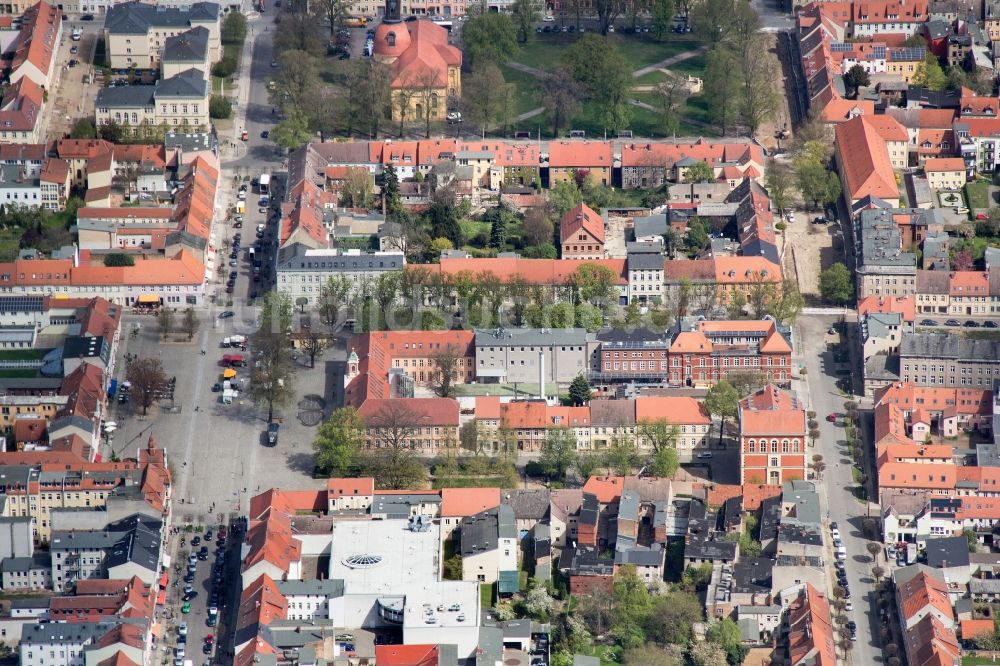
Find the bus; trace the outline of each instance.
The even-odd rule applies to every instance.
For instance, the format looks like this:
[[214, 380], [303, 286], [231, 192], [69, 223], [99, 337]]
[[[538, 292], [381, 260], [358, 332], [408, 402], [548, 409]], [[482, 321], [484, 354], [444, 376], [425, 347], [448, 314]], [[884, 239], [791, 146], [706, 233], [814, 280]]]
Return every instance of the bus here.
[[259, 179], [259, 195], [269, 195], [269, 190], [270, 174], [262, 174]]

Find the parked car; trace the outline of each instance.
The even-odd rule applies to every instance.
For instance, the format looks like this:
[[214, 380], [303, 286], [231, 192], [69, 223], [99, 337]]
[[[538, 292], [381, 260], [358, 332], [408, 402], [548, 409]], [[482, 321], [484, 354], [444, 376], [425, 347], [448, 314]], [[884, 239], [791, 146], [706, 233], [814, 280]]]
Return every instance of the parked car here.
[[829, 422], [833, 423], [837, 423], [839, 417], [839, 413], [831, 413], [827, 415], [826, 420]]
[[953, 327], [957, 327], [962, 325], [961, 324], [958, 320], [954, 319], [950, 319], [945, 322], [945, 326]]
[[938, 322], [934, 320], [930, 319], [925, 319], [921, 320], [920, 325], [925, 326], [938, 326]]
[[979, 323], [973, 320], [969, 320], [965, 322], [964, 326], [968, 328], [977, 328], [980, 326]]

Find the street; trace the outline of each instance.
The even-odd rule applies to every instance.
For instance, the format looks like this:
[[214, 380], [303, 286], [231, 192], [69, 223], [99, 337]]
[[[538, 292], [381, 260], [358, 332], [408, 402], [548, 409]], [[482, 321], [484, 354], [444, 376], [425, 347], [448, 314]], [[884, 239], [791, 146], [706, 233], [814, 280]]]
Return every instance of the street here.
[[[831, 413], [843, 413], [844, 402], [851, 398], [842, 395], [837, 388], [833, 352], [826, 350], [825, 333], [840, 317], [802, 315], [798, 321], [796, 348], [798, 352], [795, 362], [806, 367], [807, 403], [808, 409], [816, 412], [820, 432], [815, 451], [823, 456], [827, 468], [818, 484], [822, 511], [828, 516], [827, 528], [831, 520], [838, 523], [842, 541], [847, 551], [846, 570], [852, 596], [853, 610], [846, 613], [857, 623], [857, 638], [850, 658], [854, 664], [873, 664], [881, 660], [881, 650], [877, 640], [879, 633], [879, 620], [875, 608], [871, 559], [865, 547], [868, 540], [863, 535], [862, 522], [868, 514], [867, 505], [856, 498], [854, 490], [857, 484], [852, 479], [851, 465], [842, 425], [828, 422], [825, 417]], [[828, 529], [824, 535], [831, 558], [830, 535]], [[868, 429], [861, 427], [868, 446]]]

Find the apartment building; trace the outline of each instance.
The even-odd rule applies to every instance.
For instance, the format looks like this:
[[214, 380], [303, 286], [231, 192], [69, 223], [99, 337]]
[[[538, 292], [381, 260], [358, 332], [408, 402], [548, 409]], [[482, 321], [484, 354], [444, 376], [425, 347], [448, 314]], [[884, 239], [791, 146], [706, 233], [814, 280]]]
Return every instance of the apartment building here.
[[366, 423], [366, 447], [374, 449], [386, 448], [395, 449], [403, 447], [423, 455], [435, 455], [440, 452], [458, 450], [459, 409], [457, 401], [446, 398], [409, 398], [404, 400], [382, 399], [368, 399], [358, 409], [358, 414]]
[[142, 69], [159, 69], [164, 49], [170, 39], [199, 26], [208, 31], [208, 60], [213, 63], [221, 59], [220, 6], [214, 2], [198, 2], [177, 6], [152, 5], [134, 1], [114, 5], [108, 10], [104, 24], [104, 33], [108, 62], [113, 69], [127, 69], [131, 67]]
[[904, 242], [904, 238], [895, 217], [907, 211], [881, 207], [864, 210], [860, 213], [859, 232], [861, 245], [857, 266], [857, 293], [859, 300], [870, 296], [891, 297], [912, 295], [916, 293], [916, 256]]
[[940, 333], [911, 333], [903, 335], [899, 350], [900, 380], [921, 386], [960, 387], [991, 389], [1000, 376], [1000, 343], [990, 340], [967, 339]]
[[79, 580], [102, 578], [126, 578], [138, 577], [146, 585], [154, 585], [158, 577], [161, 560], [161, 534], [164, 523], [160, 520], [137, 514], [108, 524], [101, 530], [62, 530], [53, 532], [50, 547], [52, 558], [52, 581], [55, 590], [65, 590]]
[[540, 373], [544, 373], [545, 382], [567, 385], [578, 375], [586, 374], [589, 368], [588, 335], [584, 329], [539, 329], [499, 328], [492, 331], [475, 331], [475, 350], [476, 378], [481, 382], [506, 383], [528, 383], [538, 386]]
[[699, 321], [682, 323], [672, 340], [669, 351], [669, 383], [679, 386], [711, 386], [730, 373], [752, 371], [763, 373], [768, 380], [783, 384], [791, 380], [791, 346], [788, 335], [780, 330], [772, 319], [753, 321]]
[[917, 314], [927, 316], [980, 317], [992, 317], [1000, 314], [1000, 266], [996, 266], [987, 271], [955, 271], [923, 270], [917, 271], [916, 308]]
[[804, 406], [792, 392], [769, 385], [740, 401], [738, 411], [738, 422], [741, 456], [741, 483], [780, 485], [787, 481], [807, 479], [806, 414]]
[[294, 303], [300, 298], [306, 298], [310, 306], [320, 302], [323, 287], [329, 279], [339, 276], [345, 276], [357, 287], [365, 283], [371, 284], [383, 274], [403, 271], [406, 257], [400, 252], [363, 252], [359, 250], [315, 249], [301, 243], [292, 243], [281, 248], [278, 253], [276, 267], [278, 291], [289, 296]]
[[209, 110], [210, 83], [203, 72], [193, 67], [169, 78], [160, 79], [153, 85], [118, 86], [99, 90], [95, 102], [95, 117], [98, 126], [113, 122], [122, 126], [136, 136], [142, 136], [144, 132], [182, 129], [186, 132], [205, 132], [210, 127]]

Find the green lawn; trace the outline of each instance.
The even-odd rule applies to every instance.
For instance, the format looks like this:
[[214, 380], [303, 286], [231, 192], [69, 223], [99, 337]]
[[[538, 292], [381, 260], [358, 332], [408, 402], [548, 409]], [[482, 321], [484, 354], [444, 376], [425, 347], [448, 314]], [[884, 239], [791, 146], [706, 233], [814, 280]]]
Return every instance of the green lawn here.
[[433, 482], [432, 487], [436, 490], [443, 488], [455, 487], [460, 488], [499, 487], [503, 486], [502, 477], [485, 477], [481, 476], [469, 477], [464, 477], [460, 475], [449, 475], [436, 478]]
[[968, 655], [963, 657], [961, 662], [962, 666], [992, 666], [1000, 662], [995, 661], [989, 657], [980, 657], [978, 656]]
[[601, 666], [616, 666], [621, 664], [621, 657], [623, 650], [620, 646], [597, 645], [593, 645], [579, 653], [586, 656], [595, 656], [600, 658]]
[[500, 68], [506, 81], [516, 86], [515, 99], [515, 116], [542, 106], [538, 86], [538, 79], [524, 72], [512, 68], [506, 65], [501, 65]]
[[481, 583], [481, 608], [489, 608], [493, 606], [493, 592], [494, 584]]
[[990, 208], [988, 183], [985, 181], [976, 181], [965, 184], [965, 194], [969, 209], [983, 209]]
[[49, 350], [47, 349], [9, 349], [5, 350], [0, 350], [0, 361], [13, 361], [38, 360], [42, 359]]
[[635, 77], [634, 80], [636, 85], [652, 85], [660, 83], [667, 80], [668, 75], [663, 71], [658, 69], [647, 73], [639, 77]]
[[[608, 41], [614, 43], [635, 69], [650, 65], [680, 53], [700, 46], [699, 42], [688, 37], [671, 36], [659, 43], [647, 35], [642, 36], [613, 34], [607, 36]], [[577, 34], [562, 34], [557, 35], [537, 34], [527, 43], [522, 45], [512, 59], [523, 64], [543, 69], [549, 68], [560, 59], [567, 48], [581, 37]]]
[[702, 77], [706, 66], [705, 56], [701, 53], [691, 58], [679, 62], [669, 67], [669, 70], [683, 75], [689, 75], [698, 77]]
[[32, 369], [12, 369], [8, 370], [0, 370], [0, 379], [18, 379], [33, 378], [37, 376], [37, 371]]

